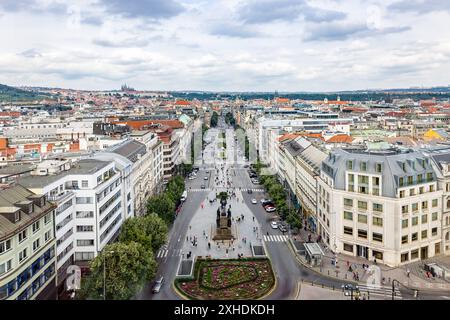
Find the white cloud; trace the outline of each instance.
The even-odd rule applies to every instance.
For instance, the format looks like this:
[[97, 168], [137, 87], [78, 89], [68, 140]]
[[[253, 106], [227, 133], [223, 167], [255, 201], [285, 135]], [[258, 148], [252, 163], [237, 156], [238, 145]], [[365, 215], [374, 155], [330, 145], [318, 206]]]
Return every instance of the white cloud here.
[[0, 5], [0, 34], [6, 46], [0, 46], [0, 83], [15, 85], [34, 85], [97, 89], [117, 88], [124, 82], [141, 89], [195, 90], [255, 90], [274, 91], [337, 90], [376, 87], [449, 84], [450, 67], [450, 20], [446, 2], [433, 0], [428, 7], [426, 2], [416, 0], [409, 3], [395, 0], [363, 2], [358, 0], [282, 1], [264, 0], [261, 7], [255, 0], [165, 0], [132, 1], [127, 7], [123, 1], [83, 0], [71, 1], [70, 7], [63, 0], [31, 0], [19, 1], [1, 0]]

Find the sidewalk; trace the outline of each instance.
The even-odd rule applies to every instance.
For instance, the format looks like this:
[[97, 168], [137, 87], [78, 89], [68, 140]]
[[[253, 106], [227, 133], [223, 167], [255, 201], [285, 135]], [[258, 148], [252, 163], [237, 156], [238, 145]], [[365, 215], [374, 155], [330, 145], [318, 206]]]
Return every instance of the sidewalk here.
[[[321, 242], [320, 245], [325, 254], [322, 263], [321, 267], [308, 267], [324, 275], [345, 280], [357, 282], [361, 284], [370, 285], [376, 284], [378, 278], [381, 286], [392, 286], [392, 281], [396, 280], [408, 288], [412, 289], [443, 290], [448, 290], [450, 293], [450, 284], [443, 279], [437, 278], [428, 278], [421, 267], [425, 261], [421, 261], [398, 267], [391, 267], [378, 263], [376, 265], [372, 262], [363, 258], [339, 254], [336, 255]], [[317, 235], [303, 229], [294, 238], [303, 242], [307, 242], [310, 234], [312, 242], [317, 240]], [[450, 263], [450, 257], [439, 257], [428, 260], [434, 261], [435, 260], [441, 264]], [[379, 276], [369, 270], [375, 269], [371, 266], [377, 266], [381, 272]], [[410, 274], [408, 278], [406, 269], [410, 269]], [[337, 260], [336, 266], [334, 263], [335, 256]], [[354, 279], [356, 274], [359, 280]], [[363, 269], [363, 264], [367, 266]], [[306, 262], [302, 260], [305, 265]]]

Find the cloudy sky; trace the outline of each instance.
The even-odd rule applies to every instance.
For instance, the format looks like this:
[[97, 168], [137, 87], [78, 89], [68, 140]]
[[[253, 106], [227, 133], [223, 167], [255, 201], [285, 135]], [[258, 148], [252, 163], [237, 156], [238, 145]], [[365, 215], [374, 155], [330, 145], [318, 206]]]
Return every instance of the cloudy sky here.
[[0, 83], [14, 85], [48, 86], [81, 89], [117, 89], [125, 82], [137, 89], [160, 90], [266, 91], [324, 91], [421, 86], [450, 85], [450, 0], [200, 0], [0, 0]]

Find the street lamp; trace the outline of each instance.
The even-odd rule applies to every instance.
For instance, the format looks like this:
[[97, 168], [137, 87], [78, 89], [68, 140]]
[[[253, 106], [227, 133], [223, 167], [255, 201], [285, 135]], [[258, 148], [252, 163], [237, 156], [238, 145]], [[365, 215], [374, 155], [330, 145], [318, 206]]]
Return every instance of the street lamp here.
[[114, 253], [114, 251], [105, 251], [103, 254], [103, 297], [104, 299], [102, 300], [106, 300], [106, 254], [109, 253]]

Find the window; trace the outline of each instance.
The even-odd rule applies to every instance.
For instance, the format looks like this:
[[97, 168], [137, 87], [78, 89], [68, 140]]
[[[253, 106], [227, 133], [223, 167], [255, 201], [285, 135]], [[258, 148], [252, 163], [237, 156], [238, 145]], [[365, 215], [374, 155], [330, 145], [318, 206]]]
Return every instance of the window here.
[[404, 198], [405, 196], [405, 191], [403, 190], [399, 192], [399, 196], [400, 198]]
[[345, 243], [344, 244], [344, 251], [351, 252], [353, 252], [353, 245]]
[[373, 217], [372, 221], [374, 226], [378, 226], [382, 227], [383, 225], [383, 219], [379, 217]]
[[75, 255], [75, 260], [78, 261], [89, 261], [93, 259], [94, 259], [94, 252], [76, 252]]
[[413, 188], [409, 190], [409, 194], [410, 196], [414, 196], [415, 194], [415, 189]]
[[37, 232], [40, 228], [40, 221], [35, 221], [37, 222], [33, 223], [32, 227], [33, 233]]
[[379, 188], [373, 188], [372, 190], [372, 194], [376, 196], [379, 196], [380, 195], [379, 190]]
[[412, 206], [412, 212], [414, 212], [418, 211], [418, 203], [413, 203]]
[[368, 184], [369, 182], [369, 178], [370, 177], [366, 176], [359, 175], [358, 178], [358, 183], [361, 184]]
[[408, 213], [409, 210], [407, 209], [409, 208], [408, 205], [404, 205], [403, 207], [402, 205], [402, 213]]
[[76, 204], [92, 204], [93, 202], [93, 198], [91, 197], [77, 197], [76, 200]]
[[349, 170], [353, 170], [353, 161], [349, 160], [347, 162], [347, 169]]
[[427, 230], [423, 230], [421, 233], [421, 239], [426, 239], [428, 234]]
[[362, 238], [367, 239], [367, 230], [358, 229], [358, 237]]
[[412, 233], [411, 237], [411, 241], [417, 241], [418, 239], [418, 233], [416, 232], [414, 233]]
[[432, 228], [432, 236], [436, 236], [438, 234], [438, 230], [437, 227], [433, 227], [435, 228]]
[[413, 217], [412, 220], [412, 226], [414, 226], [418, 225], [418, 217]]
[[[4, 263], [0, 264], [0, 275], [1, 275], [8, 272], [12, 267], [12, 258]], [[2, 299], [1, 292], [0, 290], [0, 299]]]
[[76, 214], [76, 218], [93, 218], [94, 216], [94, 212], [92, 211], [77, 211]]
[[404, 179], [405, 178], [401, 177], [399, 179], [399, 186], [402, 187], [404, 186]]
[[373, 250], [372, 253], [372, 254], [374, 258], [379, 260], [383, 260], [383, 253], [378, 251]]
[[408, 226], [408, 219], [403, 219], [402, 222], [402, 228], [407, 228]]
[[374, 177], [373, 176], [372, 181], [373, 186], [379, 186], [380, 184], [380, 178], [378, 177]]
[[382, 171], [382, 165], [381, 163], [377, 163], [375, 166], [375, 171], [379, 173], [383, 172]]
[[426, 210], [428, 207], [428, 201], [423, 201], [422, 204], [422, 210]]
[[50, 240], [51, 238], [51, 230], [50, 230], [46, 232], [44, 237], [45, 241], [46, 242]]
[[432, 207], [437, 207], [438, 205], [438, 199], [433, 199], [432, 202]]
[[367, 202], [363, 201], [358, 201], [358, 208], [363, 210], [367, 210]]
[[88, 188], [88, 180], [82, 180], [82, 188]]
[[372, 236], [373, 241], [382, 242], [383, 242], [383, 235], [378, 233], [373, 233]]
[[432, 215], [432, 221], [434, 221], [438, 220], [438, 212], [433, 212]]
[[33, 244], [33, 252], [37, 250], [38, 248], [39, 250], [40, 244], [40, 239], [38, 239], [34, 241]]
[[50, 222], [52, 218], [52, 214], [50, 213], [46, 215], [45, 214], [44, 220], [44, 224], [46, 225]]
[[434, 185], [430, 185], [429, 188], [429, 192], [434, 192]]
[[352, 212], [344, 211], [344, 219], [349, 220], [351, 220], [352, 222], [353, 218], [353, 214]]
[[344, 234], [351, 235], [353, 235], [353, 228], [349, 227], [344, 227]]
[[344, 206], [353, 207], [353, 200], [351, 199], [344, 198]]
[[405, 262], [409, 261], [409, 254], [407, 251], [406, 253], [402, 253], [401, 256], [401, 262]]
[[433, 180], [433, 173], [427, 173], [427, 182], [429, 182]]
[[0, 255], [10, 250], [11, 248], [11, 241], [10, 239], [2, 242], [0, 242]]
[[20, 262], [24, 261], [27, 257], [27, 248], [23, 249], [19, 254], [19, 262]]
[[82, 226], [77, 226], [77, 232], [92, 232], [93, 230], [93, 226], [89, 225], [80, 225]]
[[417, 249], [412, 251], [411, 252], [411, 260], [417, 259], [419, 256], [419, 250]]
[[361, 223], [367, 224], [367, 217], [366, 215], [358, 214], [358, 222]]
[[402, 236], [401, 241], [402, 244], [404, 244], [408, 243], [408, 236], [406, 235], [404, 236]]
[[354, 174], [348, 174], [348, 181], [353, 183], [354, 181]]
[[93, 246], [94, 244], [94, 240], [92, 239], [88, 239], [86, 240], [77, 240], [77, 246]]
[[19, 233], [18, 237], [19, 239], [19, 243], [20, 243], [27, 238], [27, 231], [26, 229], [24, 230], [23, 231]]
[[368, 194], [369, 188], [366, 186], [358, 186], [358, 192], [364, 194]]
[[423, 194], [424, 192], [424, 187], [419, 187], [419, 194]]
[[363, 171], [367, 171], [367, 163], [365, 162], [360, 162], [360, 170]]
[[383, 212], [383, 205], [381, 204], [373, 203], [373, 211], [379, 212]]
[[408, 185], [412, 185], [413, 183], [413, 177], [412, 176], [408, 176], [407, 179], [407, 181]]
[[421, 174], [420, 173], [417, 177], [417, 181], [418, 183], [422, 183], [423, 181], [423, 175]]
[[422, 224], [427, 223], [427, 219], [428, 221], [427, 216], [425, 213], [423, 216], [422, 214], [421, 221]]

